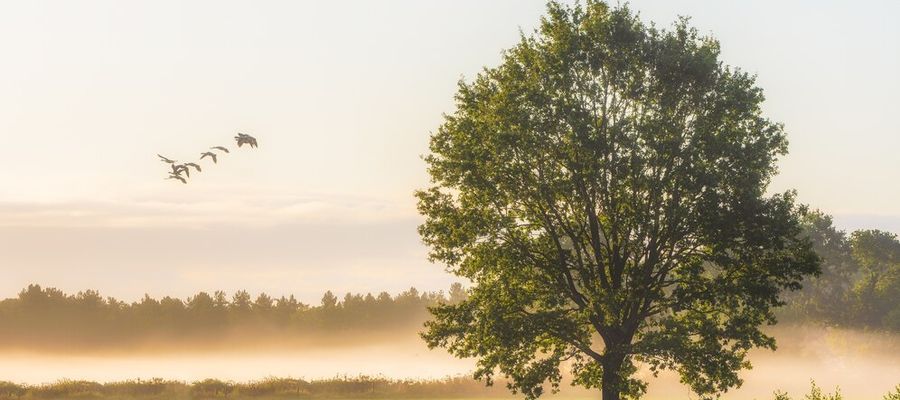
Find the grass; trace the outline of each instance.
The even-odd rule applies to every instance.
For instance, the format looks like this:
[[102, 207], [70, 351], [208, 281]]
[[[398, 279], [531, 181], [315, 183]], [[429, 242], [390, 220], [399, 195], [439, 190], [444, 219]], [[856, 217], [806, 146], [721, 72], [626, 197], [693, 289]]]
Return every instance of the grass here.
[[[75, 399], [130, 400], [191, 400], [212, 399], [261, 400], [320, 399], [359, 400], [384, 399], [427, 400], [484, 400], [514, 397], [505, 390], [502, 384], [487, 388], [481, 383], [469, 378], [459, 377], [436, 380], [398, 380], [361, 376], [307, 381], [302, 379], [284, 378], [273, 378], [241, 383], [211, 379], [188, 383], [157, 378], [146, 380], [139, 379], [105, 383], [77, 380], [61, 380], [53, 383], [38, 385], [24, 385], [0, 380], [0, 399], [33, 399], [52, 400]], [[771, 400], [846, 400], [838, 389], [831, 393], [826, 393], [812, 381], [811, 389], [803, 398], [792, 398], [783, 392], [775, 391]], [[900, 384], [893, 391], [884, 395], [883, 400], [900, 400]]]

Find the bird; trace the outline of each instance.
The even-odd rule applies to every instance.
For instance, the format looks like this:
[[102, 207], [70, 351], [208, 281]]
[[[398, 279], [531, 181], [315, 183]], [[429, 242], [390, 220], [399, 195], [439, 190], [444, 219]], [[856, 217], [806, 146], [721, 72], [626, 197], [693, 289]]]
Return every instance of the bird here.
[[210, 147], [210, 149], [218, 150], [222, 151], [226, 153], [230, 153], [230, 152], [226, 147], [220, 146], [213, 146], [215, 147]]
[[201, 160], [206, 157], [211, 157], [215, 164], [216, 162], [217, 164], [217, 157], [216, 153], [210, 152], [203, 152], [205, 153], [201, 153], [201, 157], [200, 158]]
[[173, 164], [177, 161], [175, 160], [169, 159], [159, 154], [157, 154], [159, 158], [160, 158], [162, 162], [167, 163]]
[[196, 172], [200, 172], [202, 171], [201, 167], [197, 164], [192, 162], [187, 162], [189, 163], [182, 164], [185, 166], [185, 170], [189, 170], [190, 169], [186, 167], [193, 167], [198, 171]]
[[254, 148], [258, 147], [257, 141], [254, 137], [239, 132], [238, 135], [234, 137], [237, 143], [238, 147], [242, 147], [243, 144], [248, 144]]
[[170, 166], [172, 166], [172, 173], [181, 175], [179, 174], [183, 172], [184, 172], [188, 178], [190, 177], [190, 173], [189, 168], [185, 165], [187, 164], [174, 164], [174, 163]]
[[166, 179], [176, 179], [180, 181], [184, 184], [188, 183], [187, 182], [180, 174], [176, 173], [170, 173], [168, 178]]

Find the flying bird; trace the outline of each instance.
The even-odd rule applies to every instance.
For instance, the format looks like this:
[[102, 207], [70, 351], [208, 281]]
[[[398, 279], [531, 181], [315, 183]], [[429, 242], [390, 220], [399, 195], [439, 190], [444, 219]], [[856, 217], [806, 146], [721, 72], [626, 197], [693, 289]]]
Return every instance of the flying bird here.
[[189, 168], [186, 167], [192, 167], [196, 169], [198, 173], [202, 171], [201, 166], [197, 164], [192, 162], [190, 162], [188, 163], [182, 164], [185, 166], [185, 170], [189, 171]]
[[180, 175], [183, 171], [189, 179], [190, 176], [190, 171], [186, 164], [174, 164], [174, 163], [170, 166], [172, 166], [172, 173]]
[[[170, 164], [171, 170], [166, 179], [178, 180], [185, 184], [190, 177], [192, 167], [198, 172], [202, 172], [202, 168], [198, 163], [201, 161], [193, 162], [178, 163], [177, 160], [170, 159], [160, 154], [156, 154], [163, 163]], [[200, 153], [199, 161], [209, 157], [213, 162], [217, 164], [217, 156], [223, 153], [230, 153], [230, 150], [224, 146], [214, 146], [208, 148], [215, 151], [208, 151]], [[257, 148], [258, 144], [257, 139], [252, 136], [240, 132], [234, 137], [239, 148], [246, 144], [253, 148]]]
[[176, 160], [172, 160], [165, 157], [159, 154], [157, 154], [161, 161], [165, 163], [173, 164], [177, 161]]
[[217, 157], [216, 153], [210, 152], [203, 152], [205, 153], [201, 153], [201, 157], [200, 158], [201, 160], [206, 157], [208, 156], [209, 157], [215, 162], [213, 163], [217, 163]]
[[238, 147], [242, 147], [243, 144], [248, 144], [254, 148], [258, 147], [257, 141], [254, 137], [242, 133], [237, 133], [239, 135], [234, 137], [237, 143]]
[[188, 183], [187, 182], [184, 177], [177, 173], [170, 173], [168, 178], [166, 179], [176, 179], [180, 181], [184, 184]]

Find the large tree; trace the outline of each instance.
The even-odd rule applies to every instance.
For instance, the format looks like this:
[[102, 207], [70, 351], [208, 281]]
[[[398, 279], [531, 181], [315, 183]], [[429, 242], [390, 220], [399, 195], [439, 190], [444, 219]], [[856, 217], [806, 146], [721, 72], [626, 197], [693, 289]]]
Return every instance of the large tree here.
[[645, 25], [625, 7], [612, 8], [595, 0], [571, 8], [551, 2], [538, 31], [504, 53], [500, 66], [485, 69], [471, 82], [460, 82], [455, 109], [432, 136], [426, 161], [433, 185], [418, 192], [419, 210], [426, 218], [419, 230], [432, 258], [472, 283], [467, 300], [435, 308], [423, 336], [431, 347], [442, 346], [457, 356], [478, 358], [476, 377], [488, 380], [498, 372], [508, 378], [510, 388], [535, 399], [548, 383], [555, 390], [562, 378], [561, 367], [569, 366], [575, 384], [601, 389], [604, 400], [641, 396], [647, 384], [632, 377], [640, 363], [655, 371], [673, 368], [696, 393], [707, 396], [740, 384], [738, 371], [748, 366], [747, 351], [756, 346], [774, 348], [774, 340], [760, 331], [762, 325], [775, 323], [772, 308], [781, 304], [780, 292], [798, 288], [802, 277], [818, 271], [818, 260], [801, 231], [791, 193], [766, 196], [766, 187], [787, 144], [782, 127], [761, 115], [763, 96], [753, 77], [719, 62], [719, 43], [694, 31], [683, 20], [667, 31]]

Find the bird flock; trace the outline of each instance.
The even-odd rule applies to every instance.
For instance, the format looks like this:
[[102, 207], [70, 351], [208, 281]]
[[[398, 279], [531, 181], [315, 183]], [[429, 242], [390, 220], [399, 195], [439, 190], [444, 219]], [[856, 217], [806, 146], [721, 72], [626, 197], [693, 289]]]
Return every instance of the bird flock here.
[[[201, 172], [202, 168], [198, 163], [190, 162], [180, 163], [176, 160], [157, 154], [157, 155], [163, 163], [168, 164], [171, 169], [168, 174], [167, 180], [176, 180], [186, 184], [190, 177], [192, 168], [197, 172]], [[222, 146], [214, 146], [209, 148], [216, 151], [210, 151], [202, 152], [199, 159], [201, 161], [205, 158], [209, 158], [216, 164], [219, 155], [230, 153], [229, 148]], [[257, 139], [247, 134], [239, 133], [234, 138], [239, 148], [246, 144], [252, 148], [258, 148]]]

